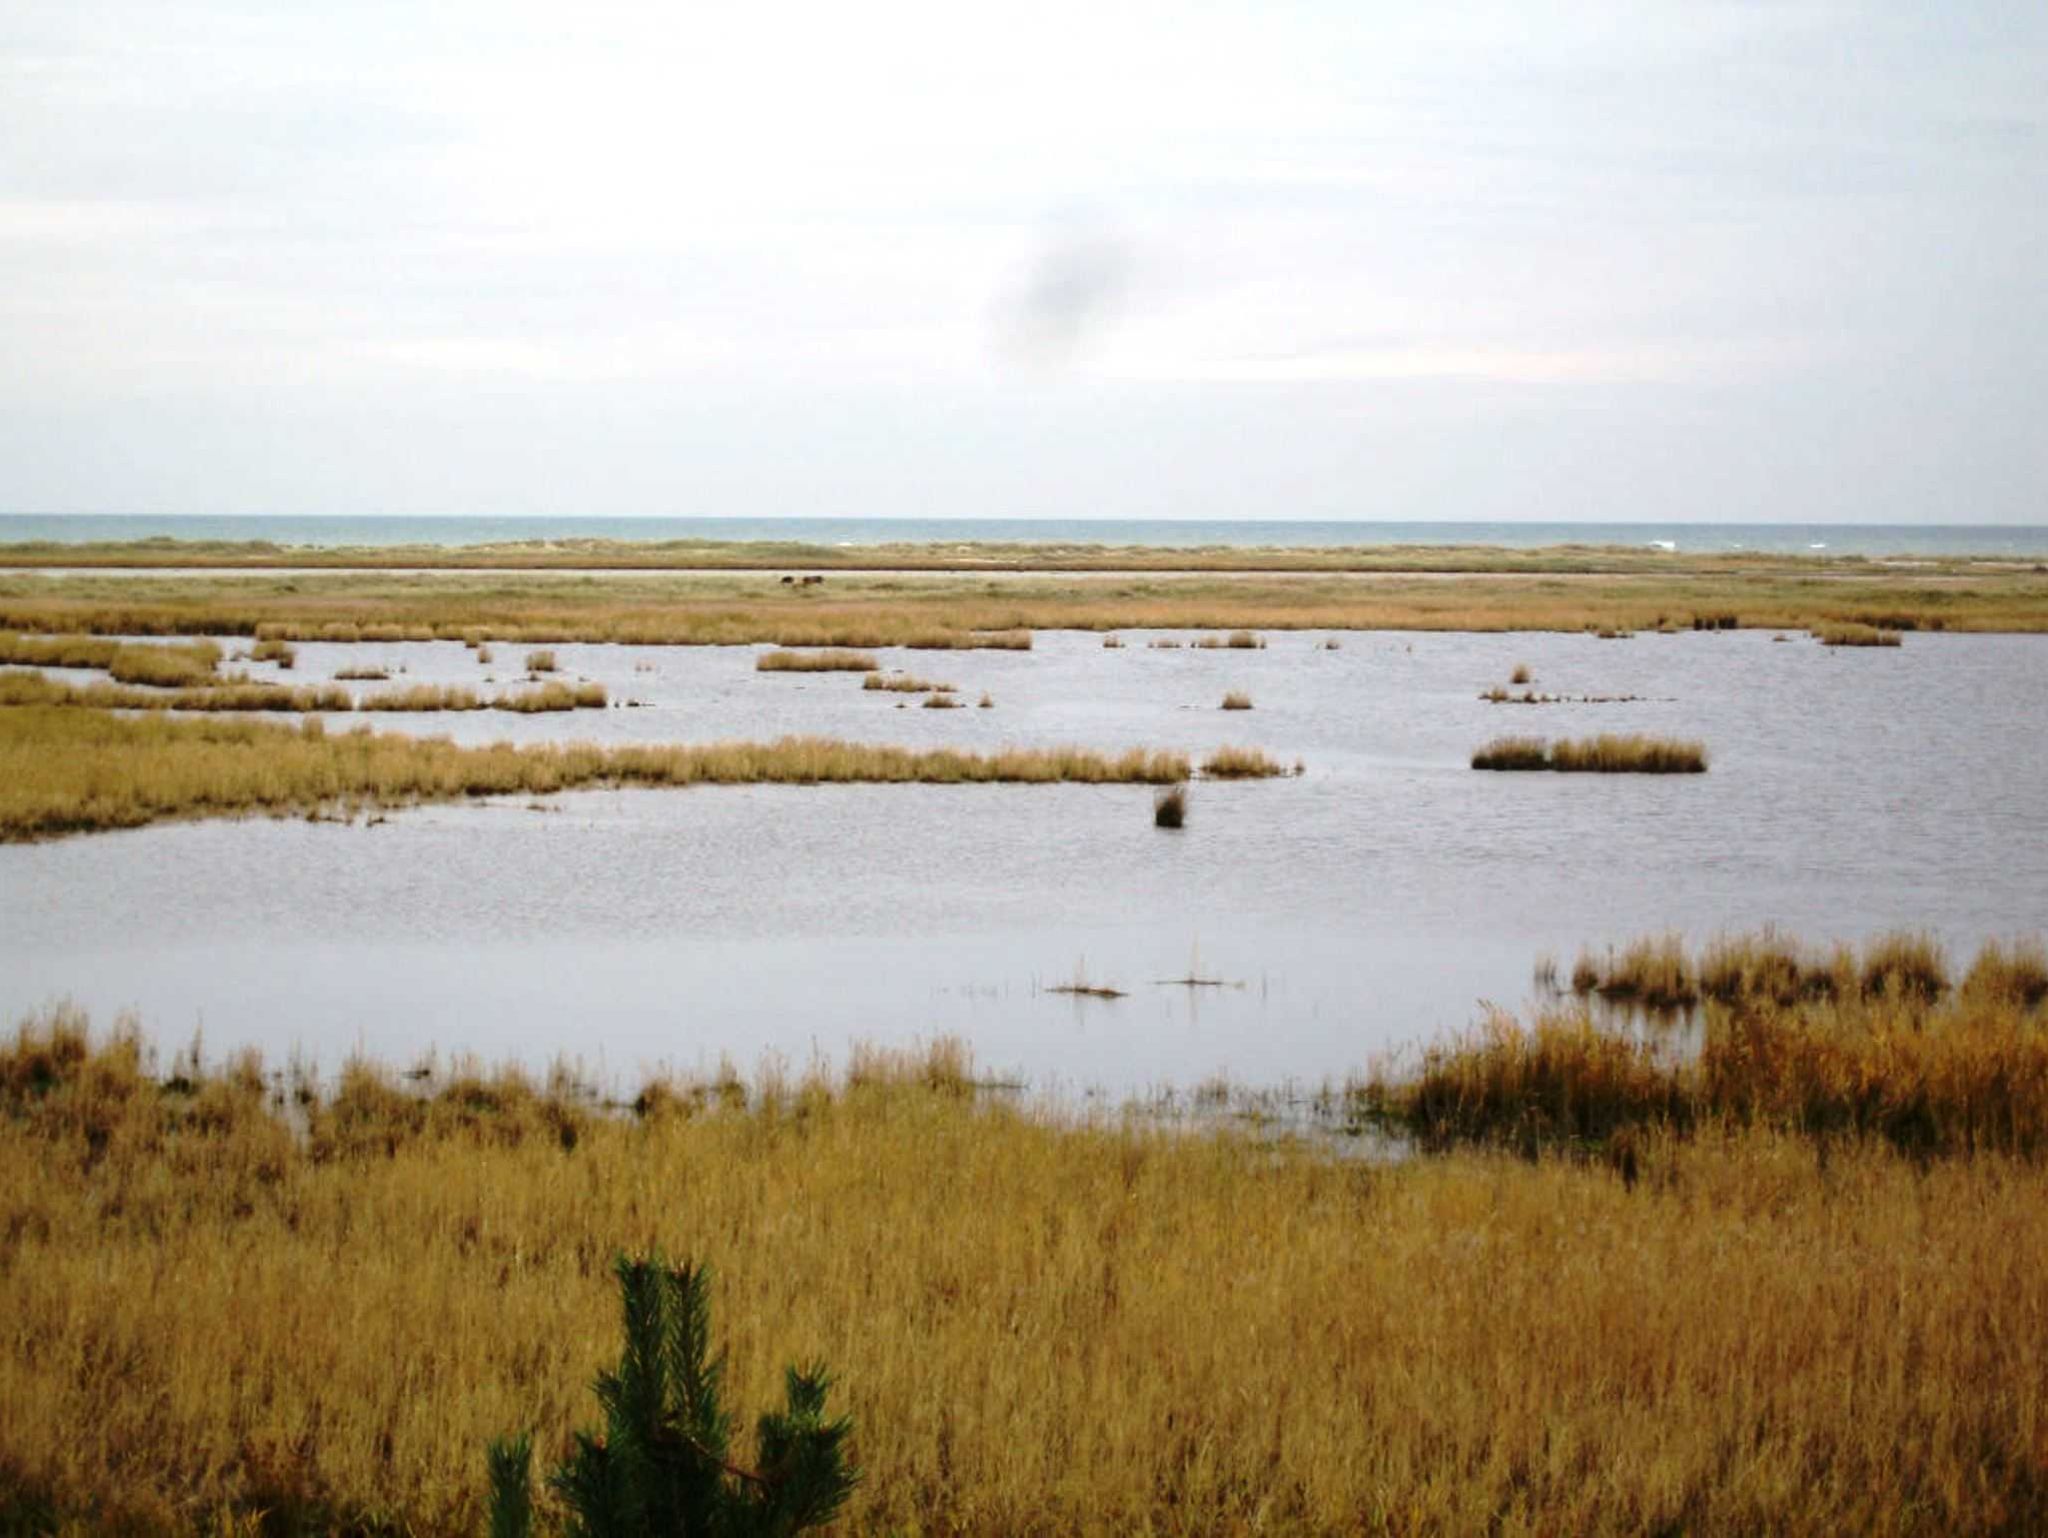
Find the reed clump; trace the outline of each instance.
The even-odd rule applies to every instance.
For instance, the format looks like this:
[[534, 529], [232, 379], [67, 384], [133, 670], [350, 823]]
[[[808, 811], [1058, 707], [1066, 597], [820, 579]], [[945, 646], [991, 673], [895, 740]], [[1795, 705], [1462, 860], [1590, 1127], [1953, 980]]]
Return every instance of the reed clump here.
[[863, 680], [863, 690], [905, 693], [952, 693], [957, 687], [953, 684], [930, 681], [905, 673], [882, 674], [878, 672], [870, 672]]
[[1598, 960], [1589, 952], [1582, 953], [1572, 971], [1573, 990], [1580, 993], [1596, 992], [1604, 997], [1636, 1002], [1650, 1009], [1672, 1009], [1690, 1006], [1700, 999], [1698, 974], [1680, 936], [1671, 933], [1660, 937], [1638, 939]]
[[961, 702], [954, 694], [945, 692], [934, 692], [926, 696], [922, 703], [922, 709], [955, 709], [961, 707]]
[[1540, 738], [1504, 736], [1495, 739], [1474, 753], [1471, 764], [1474, 769], [1501, 770], [1544, 770], [1550, 767], [1548, 740]]
[[1158, 790], [1154, 797], [1154, 816], [1155, 826], [1165, 829], [1179, 829], [1184, 826], [1189, 796], [1188, 785], [1182, 783]]
[[352, 666], [335, 671], [334, 677], [337, 681], [388, 682], [392, 674], [388, 668], [380, 666]]
[[290, 643], [280, 639], [271, 638], [257, 641], [250, 649], [249, 656], [252, 661], [275, 663], [280, 669], [289, 670], [295, 666], [297, 651]]
[[755, 670], [766, 672], [815, 672], [844, 671], [874, 673], [879, 669], [879, 663], [872, 653], [845, 649], [832, 649], [809, 651], [779, 649], [760, 653], [755, 660]]
[[1897, 647], [1903, 644], [1899, 630], [1881, 628], [1869, 624], [1854, 622], [1818, 624], [1812, 631], [1822, 645], [1834, 647]]
[[1966, 998], [2004, 1002], [2031, 1009], [2048, 999], [2048, 949], [2039, 938], [1989, 942], [1981, 948], [1963, 982], [1962, 991]]
[[1599, 1142], [1631, 1127], [1682, 1133], [1710, 1123], [1767, 1127], [1790, 1135], [1869, 1136], [1914, 1157], [1964, 1157], [1991, 1153], [2035, 1159], [2048, 1147], [2048, 1034], [2034, 1015], [2013, 1005], [1956, 998], [1933, 1004], [1861, 997], [1781, 1007], [1705, 1008], [1698, 1054], [1684, 1057], [1649, 1040], [1604, 1029], [1583, 1011], [1544, 1011], [1528, 1026], [1502, 1016], [1481, 1033], [1426, 1056], [1419, 1075], [1369, 1085], [1361, 1101], [1433, 1147], [1471, 1141], [1514, 1147], [1525, 1153], [1576, 1142]]
[[2044, 1163], [1986, 1148], [1969, 1158], [1911, 1158], [1882, 1137], [1816, 1136], [1736, 1119], [1648, 1122], [1668, 1091], [1594, 1038], [1533, 1045], [1505, 1117], [1544, 1103], [1560, 1126], [1616, 1127], [1597, 1157], [1464, 1147], [1391, 1165], [1332, 1158], [1314, 1145], [1126, 1118], [1066, 1119], [979, 1093], [965, 1050], [863, 1054], [847, 1072], [657, 1080], [641, 1114], [601, 1112], [567, 1086], [492, 1072], [414, 1086], [360, 1062], [336, 1085], [243, 1059], [164, 1077], [133, 1030], [93, 1040], [76, 1012], [58, 1012], [0, 1042], [0, 1517], [30, 1530], [406, 1532], [439, 1538], [481, 1530], [481, 1449], [509, 1427], [534, 1427], [536, 1457], [567, 1457], [594, 1378], [618, 1353], [615, 1253], [688, 1249], [716, 1273], [728, 1402], [773, 1402], [787, 1361], [830, 1360], [866, 1478], [843, 1515], [854, 1532], [1354, 1531], [1379, 1512], [1394, 1531], [2035, 1531], [2048, 1523], [2038, 1443], [2048, 1404], [2048, 1208]]
[[474, 689], [464, 686], [416, 684], [407, 687], [364, 694], [357, 703], [357, 708], [367, 712], [418, 712], [471, 711], [484, 708], [486, 701]]
[[1527, 664], [1517, 664], [1510, 675], [1510, 683], [1514, 685], [1529, 685], [1532, 680], [1532, 672]]
[[794, 736], [767, 743], [601, 747], [583, 743], [464, 747], [442, 740], [357, 730], [330, 734], [314, 716], [299, 730], [244, 721], [124, 716], [32, 705], [0, 710], [0, 841], [146, 824], [167, 818], [383, 808], [476, 796], [543, 795], [570, 789], [778, 783], [996, 783], [1171, 784], [1189, 777], [1190, 761], [1181, 753], [1136, 748], [1116, 755], [1072, 748], [1008, 749], [985, 753], [861, 744]]
[[571, 684], [551, 681], [538, 687], [494, 696], [489, 702], [490, 708], [528, 714], [604, 708], [609, 700], [604, 685], [593, 682]]
[[525, 659], [526, 670], [530, 673], [544, 673], [556, 671], [558, 667], [557, 657], [554, 651], [547, 649], [542, 649], [528, 652]]
[[1248, 693], [1238, 690], [1227, 691], [1222, 700], [1220, 708], [1226, 710], [1248, 710], [1253, 708], [1253, 701]]
[[1499, 737], [1475, 752], [1470, 763], [1475, 770], [1550, 770], [1560, 772], [1630, 773], [1666, 774], [1704, 772], [1707, 767], [1706, 749], [1698, 742], [1633, 734], [1601, 734], [1592, 738], [1561, 740], [1552, 745], [1541, 738]]
[[1201, 770], [1204, 777], [1216, 779], [1270, 778], [1291, 773], [1287, 767], [1260, 749], [1226, 745], [1216, 749], [1202, 761]]
[[[1892, 931], [1871, 937], [1860, 950], [1841, 941], [1824, 948], [1809, 946], [1769, 926], [1754, 933], [1718, 936], [1692, 955], [1678, 935], [1637, 938], [1617, 950], [1581, 952], [1571, 974], [1571, 991], [1664, 1008], [1687, 1008], [1703, 1000], [1751, 1008], [1785, 1008], [1812, 1002], [1900, 999], [1929, 1003], [1952, 990], [1946, 953], [1937, 938], [1922, 932]], [[1994, 942], [1980, 951], [1974, 972], [1982, 995], [2032, 1003], [2048, 992], [2048, 973], [2039, 992], [2029, 998], [2028, 965], [2041, 958], [2037, 941], [2017, 941], [2010, 948]]]

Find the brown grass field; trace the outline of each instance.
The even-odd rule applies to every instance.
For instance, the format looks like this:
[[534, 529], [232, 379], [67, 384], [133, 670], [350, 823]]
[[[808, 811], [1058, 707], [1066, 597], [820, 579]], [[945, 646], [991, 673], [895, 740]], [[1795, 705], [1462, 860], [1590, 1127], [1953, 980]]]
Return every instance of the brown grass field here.
[[[327, 1085], [244, 1058], [166, 1075], [119, 1031], [90, 1045], [75, 1015], [29, 1021], [0, 1052], [0, 1516], [10, 1531], [477, 1533], [487, 1438], [529, 1427], [546, 1462], [593, 1416], [589, 1380], [618, 1349], [611, 1256], [657, 1248], [710, 1263], [734, 1403], [764, 1406], [786, 1360], [826, 1360], [866, 1475], [843, 1531], [1252, 1533], [2035, 1532], [2048, 1523], [2048, 1103], [2048, 1034], [2037, 1011], [1957, 997], [1939, 1005], [1879, 1000], [1852, 1018], [1758, 1005], [1743, 1016], [1774, 1054], [1662, 1077], [1622, 1040], [1554, 1022], [1452, 1048], [1378, 1091], [1389, 1114], [1485, 1090], [1520, 1136], [1438, 1139], [1443, 1151], [1385, 1164], [1306, 1139], [1144, 1114], [1084, 1117], [980, 1093], [963, 1049], [858, 1054], [846, 1070], [651, 1081], [630, 1109], [600, 1110], [563, 1070], [544, 1082], [457, 1064], [414, 1087], [361, 1062]], [[1874, 1120], [1807, 1123], [1825, 1083], [1928, 1109], [1930, 1137]]]
[[1475, 573], [1447, 576], [1325, 573], [1189, 572], [1012, 575], [861, 573], [818, 587], [784, 587], [770, 574], [370, 573], [63, 575], [0, 572], [0, 630], [89, 635], [251, 635], [292, 641], [450, 639], [530, 644], [574, 641], [782, 645], [788, 647], [1028, 647], [1033, 629], [1183, 629], [1212, 633], [1358, 629], [1603, 631], [1688, 631], [1703, 617], [1780, 631], [1856, 623], [1886, 630], [2048, 631], [2048, 576], [2019, 568], [1945, 573], [1912, 568], [1670, 571], [1633, 567], [1611, 574]]
[[[604, 748], [586, 744], [461, 747], [444, 740], [371, 733], [367, 728], [329, 733], [317, 717], [297, 729], [261, 722], [130, 717], [43, 705], [0, 707], [0, 842], [141, 825], [168, 818], [333, 813], [489, 795], [537, 795], [584, 787], [662, 787], [754, 783], [1172, 783], [1188, 778], [1191, 763], [1183, 753], [1138, 748], [1114, 755], [1076, 749], [1008, 749], [987, 753], [914, 749], [791, 736], [774, 742]], [[1264, 777], [1288, 771], [1258, 752], [1230, 749], [1211, 756], [1204, 771], [1219, 777]]]

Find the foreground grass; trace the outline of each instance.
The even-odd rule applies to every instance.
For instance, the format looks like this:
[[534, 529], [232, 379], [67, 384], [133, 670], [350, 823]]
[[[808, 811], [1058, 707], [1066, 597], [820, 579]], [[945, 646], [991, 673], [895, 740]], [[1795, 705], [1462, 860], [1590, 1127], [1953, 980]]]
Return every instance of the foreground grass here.
[[818, 587], [784, 587], [772, 576], [743, 573], [634, 576], [446, 573], [412, 576], [307, 572], [288, 575], [0, 576], [0, 629], [106, 635], [258, 635], [291, 641], [492, 640], [523, 644], [579, 641], [848, 647], [1024, 648], [1036, 629], [1245, 631], [1358, 629], [1691, 631], [1700, 618], [1783, 631], [1849, 623], [1899, 630], [2048, 631], [2048, 573], [1976, 569], [1956, 574], [1860, 569], [1854, 573], [1805, 569], [1780, 572], [1714, 571], [1680, 574], [1633, 570], [1611, 575], [1486, 574], [1421, 578], [1393, 575], [1132, 574], [1125, 576], [855, 575]]
[[[577, 788], [762, 783], [1173, 783], [1188, 778], [1191, 766], [1185, 754], [1140, 749], [1114, 755], [1075, 749], [1012, 749], [986, 753], [914, 749], [793, 736], [768, 743], [602, 747], [586, 744], [460, 746], [441, 740], [354, 731], [328, 734], [317, 717], [298, 730], [259, 722], [117, 717], [103, 712], [36, 706], [0, 707], [0, 842], [139, 825], [167, 818], [399, 806], [472, 796], [546, 793]], [[1256, 753], [1231, 750], [1211, 757], [1209, 773], [1234, 777], [1282, 774], [1282, 766]]]
[[859, 1057], [846, 1077], [651, 1084], [635, 1114], [596, 1114], [567, 1085], [464, 1070], [416, 1095], [358, 1063], [330, 1094], [246, 1060], [162, 1082], [131, 1037], [89, 1047], [73, 1017], [28, 1026], [0, 1058], [0, 1523], [174, 1532], [328, 1530], [476, 1533], [485, 1439], [529, 1426], [546, 1461], [588, 1417], [588, 1383], [617, 1347], [613, 1252], [661, 1248], [713, 1266], [733, 1399], [766, 1402], [786, 1360], [830, 1360], [867, 1476], [844, 1525], [859, 1532], [1243, 1532], [2040, 1531], [2048, 1506], [2048, 1173], [2003, 1154], [1919, 1164], [1870, 1139], [1812, 1140], [1724, 1123], [1642, 1139], [1636, 1179], [1584, 1159], [1463, 1152], [1380, 1168], [1308, 1147], [1132, 1120], [1079, 1124], [976, 1100], [961, 1053]]

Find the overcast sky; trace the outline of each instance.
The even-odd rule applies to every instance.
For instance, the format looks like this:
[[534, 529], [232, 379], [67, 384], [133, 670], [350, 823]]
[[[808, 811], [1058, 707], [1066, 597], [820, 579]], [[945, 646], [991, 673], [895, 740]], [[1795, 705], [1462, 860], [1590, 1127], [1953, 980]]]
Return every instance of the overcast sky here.
[[2048, 5], [2008, 4], [1277, 4], [580, 4], [10, 0], [0, 6], [0, 508], [13, 511], [1789, 520], [2048, 523]]

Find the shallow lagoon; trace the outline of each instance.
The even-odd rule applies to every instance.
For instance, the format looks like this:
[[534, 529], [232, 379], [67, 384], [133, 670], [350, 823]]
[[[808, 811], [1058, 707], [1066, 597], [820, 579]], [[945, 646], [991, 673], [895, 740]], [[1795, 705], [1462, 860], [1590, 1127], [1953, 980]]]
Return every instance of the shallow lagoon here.
[[[1128, 1090], [1226, 1072], [1243, 1081], [1319, 1080], [1474, 1019], [1481, 1000], [1524, 1004], [1534, 959], [1674, 927], [1693, 939], [1772, 921], [1816, 940], [1930, 926], [1955, 948], [2048, 924], [2048, 643], [2033, 637], [1912, 635], [1899, 650], [1833, 650], [1756, 631], [1635, 637], [1351, 633], [1327, 651], [1321, 634], [1272, 632], [1266, 650], [1150, 649], [1150, 637], [1039, 633], [1032, 652], [880, 652], [884, 665], [959, 685], [966, 709], [934, 711], [843, 674], [757, 674], [751, 649], [554, 645], [563, 678], [604, 681], [616, 708], [532, 717], [495, 712], [329, 718], [468, 740], [692, 741], [805, 733], [920, 745], [1259, 746], [1307, 768], [1298, 780], [1196, 786], [1185, 832], [1155, 831], [1142, 787], [781, 787], [613, 792], [410, 810], [375, 826], [264, 820], [184, 824], [0, 849], [0, 1004], [10, 1016], [67, 995], [105, 1021], [127, 1007], [168, 1047], [203, 1029], [209, 1053], [244, 1043], [333, 1065], [355, 1047], [401, 1062], [428, 1048], [543, 1061], [560, 1051], [623, 1083], [645, 1065], [844, 1055], [848, 1041], [962, 1033], [986, 1066], [1044, 1084]], [[1476, 774], [1469, 751], [1499, 732], [1576, 735], [1600, 730], [1671, 732], [1707, 742], [1711, 772], [1676, 778]], [[498, 644], [490, 667], [456, 643], [306, 645], [288, 679], [321, 683], [339, 667], [389, 665], [393, 681], [516, 685], [527, 646]], [[1479, 700], [1520, 662], [1543, 693], [1646, 696], [1635, 703], [1528, 707]], [[1049, 992], [1082, 972], [1129, 995], [1099, 1002]], [[1252, 712], [1217, 710], [1227, 688], [1252, 694]], [[1231, 987], [1158, 986], [1195, 970]]]

